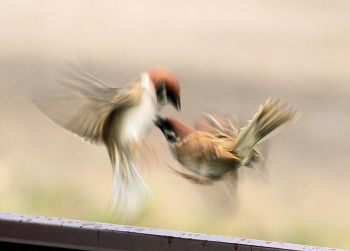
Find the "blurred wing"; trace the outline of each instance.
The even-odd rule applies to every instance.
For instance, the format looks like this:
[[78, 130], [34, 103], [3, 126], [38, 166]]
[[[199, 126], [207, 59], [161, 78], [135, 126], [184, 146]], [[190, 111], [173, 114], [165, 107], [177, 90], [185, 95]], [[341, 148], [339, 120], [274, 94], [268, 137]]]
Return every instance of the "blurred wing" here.
[[104, 123], [113, 110], [117, 109], [124, 105], [128, 105], [132, 99], [131, 96], [136, 95], [134, 90], [131, 85], [123, 88], [115, 88], [108, 85], [100, 78], [96, 74], [81, 67], [72, 66], [70, 70], [65, 73], [64, 77], [56, 80], [60, 85], [56, 85], [54, 90], [51, 90], [41, 93], [34, 94], [33, 101], [35, 104], [49, 119], [87, 141], [94, 143], [98, 143], [102, 142]]
[[236, 146], [234, 150], [242, 160], [246, 159], [250, 155], [253, 148], [259, 141], [266, 140], [267, 136], [271, 136], [273, 131], [274, 134], [280, 129], [296, 121], [300, 114], [293, 109], [288, 107], [288, 103], [283, 105], [280, 104], [280, 100], [268, 99], [265, 104], [260, 106], [256, 113], [253, 115], [252, 119], [247, 122], [245, 126], [239, 130], [238, 135], [237, 142]]
[[203, 113], [202, 115], [198, 117], [195, 123], [195, 129], [199, 131], [206, 131], [215, 134], [221, 134], [226, 135], [232, 137], [237, 137], [237, 133], [238, 133], [237, 129], [233, 126], [232, 122], [228, 119], [219, 114], [215, 114]]
[[204, 113], [199, 117], [198, 117], [195, 124], [195, 128], [200, 131], [206, 132], [215, 140], [217, 144], [231, 152], [235, 146], [237, 137], [237, 129], [235, 128], [230, 120], [218, 114], [212, 114]]

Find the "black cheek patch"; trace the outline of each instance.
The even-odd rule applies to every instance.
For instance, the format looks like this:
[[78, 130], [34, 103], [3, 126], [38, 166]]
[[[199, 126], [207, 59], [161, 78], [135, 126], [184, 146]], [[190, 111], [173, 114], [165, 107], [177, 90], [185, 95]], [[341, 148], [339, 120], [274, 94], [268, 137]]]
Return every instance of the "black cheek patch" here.
[[157, 102], [160, 103], [164, 101], [166, 97], [166, 88], [165, 83], [161, 83], [163, 84], [159, 84], [157, 89], [156, 90]]

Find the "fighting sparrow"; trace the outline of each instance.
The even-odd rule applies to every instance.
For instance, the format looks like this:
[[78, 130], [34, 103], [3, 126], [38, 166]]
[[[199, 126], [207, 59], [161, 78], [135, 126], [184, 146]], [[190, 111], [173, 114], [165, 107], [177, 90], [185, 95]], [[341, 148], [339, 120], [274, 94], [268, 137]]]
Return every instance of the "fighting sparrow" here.
[[208, 114], [203, 115], [197, 122], [196, 128], [197, 130], [173, 118], [164, 118], [159, 115], [155, 123], [165, 136], [176, 159], [186, 168], [196, 175], [187, 174], [174, 169], [180, 175], [195, 182], [202, 184], [207, 184], [223, 178], [226, 174], [234, 171], [241, 166], [249, 165], [262, 159], [261, 155], [257, 149], [256, 145], [277, 129], [294, 122], [299, 117], [299, 113], [285, 105], [281, 105], [279, 100], [268, 99], [264, 105], [261, 105], [252, 118], [238, 132], [232, 124], [231, 121], [222, 117], [217, 119]]
[[163, 106], [170, 103], [180, 112], [180, 87], [178, 79], [170, 69], [159, 66], [151, 68], [130, 84], [120, 88], [112, 87], [93, 72], [79, 66], [69, 71], [63, 79], [57, 79], [60, 89], [53, 93], [44, 95], [36, 95], [33, 100], [39, 109], [51, 120], [78, 136], [91, 143], [101, 143], [106, 146], [113, 168], [114, 178], [111, 199], [111, 203], [115, 211], [115, 215], [130, 219], [134, 218], [153, 194], [151, 190], [139, 173], [137, 169], [141, 162], [140, 155], [144, 148], [146, 139], [157, 115]]

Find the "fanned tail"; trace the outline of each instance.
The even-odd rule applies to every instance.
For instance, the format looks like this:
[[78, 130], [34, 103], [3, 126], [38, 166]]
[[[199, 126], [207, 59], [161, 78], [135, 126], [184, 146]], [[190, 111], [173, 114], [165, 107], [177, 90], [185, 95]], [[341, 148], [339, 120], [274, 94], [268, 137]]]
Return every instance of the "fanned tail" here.
[[137, 162], [136, 157], [132, 159], [131, 156], [124, 153], [117, 153], [117, 155], [114, 172], [114, 177], [112, 191], [110, 201], [111, 208], [115, 217], [125, 221], [135, 219], [150, 200], [154, 198], [153, 192], [141, 176], [138, 171], [136, 167]]
[[254, 148], [255, 145], [265, 139], [272, 134], [272, 132], [276, 133], [278, 130], [296, 121], [300, 115], [294, 108], [289, 108], [287, 103], [282, 106], [280, 100], [268, 99], [264, 105], [261, 105], [257, 111], [252, 118], [252, 119], [247, 122], [245, 126], [239, 130], [236, 145], [233, 151], [239, 158], [243, 162], [250, 159], [248, 158], [256, 152]]

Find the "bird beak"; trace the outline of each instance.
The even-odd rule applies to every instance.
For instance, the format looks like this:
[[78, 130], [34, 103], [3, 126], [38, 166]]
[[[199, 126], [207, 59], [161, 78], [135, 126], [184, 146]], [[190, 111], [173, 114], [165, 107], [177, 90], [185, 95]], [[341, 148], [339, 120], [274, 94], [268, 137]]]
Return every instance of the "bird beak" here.
[[176, 142], [177, 138], [177, 136], [175, 132], [173, 127], [166, 117], [157, 116], [156, 120], [154, 120], [154, 124], [161, 130], [168, 142], [172, 143]]
[[175, 108], [176, 109], [180, 112], [181, 111], [181, 107], [180, 96], [179, 94], [174, 92], [173, 90], [169, 89], [167, 89], [166, 92], [166, 94], [168, 102], [172, 104]]
[[177, 110], [179, 113], [181, 110], [181, 106], [180, 97], [176, 97], [173, 95], [169, 95], [168, 97], [170, 102]]
[[159, 116], [158, 117], [157, 115], [156, 120], [153, 121], [155, 125], [161, 129], [162, 130], [163, 130], [165, 119], [163, 117]]
[[179, 98], [176, 103], [176, 104], [175, 108], [176, 107], [179, 113], [181, 110], [181, 103]]

